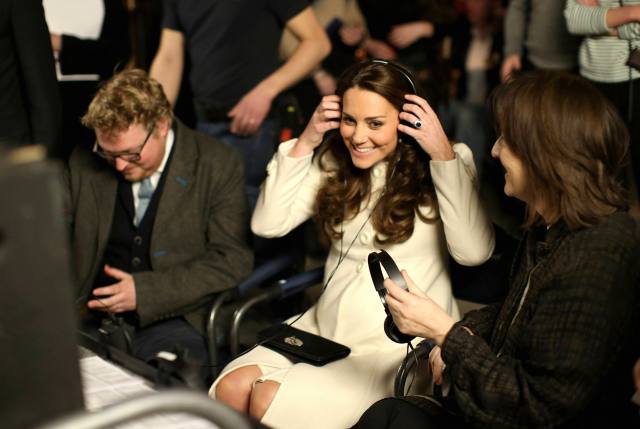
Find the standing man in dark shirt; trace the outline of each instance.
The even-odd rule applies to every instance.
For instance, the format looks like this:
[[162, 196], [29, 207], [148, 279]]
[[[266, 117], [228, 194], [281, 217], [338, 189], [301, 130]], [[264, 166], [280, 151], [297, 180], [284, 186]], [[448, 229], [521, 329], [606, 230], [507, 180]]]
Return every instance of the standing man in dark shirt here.
[[[241, 152], [245, 163], [247, 192], [251, 203], [257, 198], [258, 188], [265, 174], [266, 165], [274, 151], [275, 128], [271, 113], [273, 101], [279, 94], [312, 71], [329, 52], [330, 43], [307, 1], [293, 0], [242, 0], [236, 1], [204, 0], [164, 0], [164, 20], [160, 46], [151, 68], [151, 76], [160, 82], [172, 104], [176, 101], [182, 77], [185, 48], [190, 60], [190, 82], [193, 92], [198, 129], [229, 144]], [[285, 26], [301, 41], [296, 50], [282, 65], [279, 60], [278, 45]]]
[[253, 257], [245, 245], [246, 209], [242, 188], [243, 178], [240, 157], [227, 146], [191, 130], [172, 117], [171, 107], [159, 83], [149, 78], [140, 70], [127, 70], [114, 76], [96, 94], [81, 122], [96, 132], [96, 141], [92, 149], [80, 144], [71, 155], [68, 172], [75, 264], [80, 298], [93, 314], [114, 313], [131, 335], [131, 349], [134, 355], [145, 360], [153, 359], [159, 350], [171, 350], [178, 343], [196, 360], [207, 361], [207, 348], [202, 336], [207, 307], [216, 294], [237, 284], [251, 269]]
[[61, 126], [61, 108], [55, 72], [53, 56], [41, 1], [37, 0], [5, 0], [0, 3], [0, 145], [16, 146], [24, 144], [42, 144], [50, 151], [58, 145]]

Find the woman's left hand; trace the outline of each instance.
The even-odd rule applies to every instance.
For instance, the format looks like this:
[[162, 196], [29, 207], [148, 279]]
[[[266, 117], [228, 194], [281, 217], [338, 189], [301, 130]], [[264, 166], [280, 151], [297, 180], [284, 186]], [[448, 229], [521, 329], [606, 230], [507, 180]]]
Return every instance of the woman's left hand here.
[[400, 119], [412, 124], [419, 124], [419, 126], [414, 127], [401, 123], [398, 126], [398, 130], [414, 138], [417, 142], [433, 160], [437, 160], [441, 161], [455, 159], [455, 154], [449, 141], [441, 125], [437, 116], [425, 99], [413, 94], [408, 94], [404, 96], [408, 102], [403, 105], [403, 111], [399, 113]]
[[406, 272], [402, 269], [402, 274], [408, 286], [408, 291], [401, 288], [390, 279], [386, 279], [384, 284], [388, 292], [385, 298], [394, 321], [401, 333], [434, 340], [439, 347], [455, 322], [446, 312], [418, 288]]

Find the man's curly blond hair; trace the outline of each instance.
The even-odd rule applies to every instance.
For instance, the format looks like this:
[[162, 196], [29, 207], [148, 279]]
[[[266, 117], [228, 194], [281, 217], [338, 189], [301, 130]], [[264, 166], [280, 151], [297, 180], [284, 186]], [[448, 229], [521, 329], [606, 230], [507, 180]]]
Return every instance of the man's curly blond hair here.
[[155, 80], [150, 78], [145, 71], [138, 69], [129, 69], [118, 73], [102, 85], [91, 102], [86, 113], [81, 119], [82, 124], [89, 128], [106, 133], [122, 132], [128, 129], [132, 124], [139, 124], [144, 126], [149, 130], [161, 119], [165, 118], [171, 120], [173, 116], [171, 106], [164, 93], [161, 85]]

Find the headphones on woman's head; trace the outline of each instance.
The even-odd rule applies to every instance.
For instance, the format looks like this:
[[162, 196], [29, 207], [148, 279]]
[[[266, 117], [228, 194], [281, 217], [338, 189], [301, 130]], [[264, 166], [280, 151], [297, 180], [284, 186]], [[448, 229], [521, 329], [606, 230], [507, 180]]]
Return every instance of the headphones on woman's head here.
[[[378, 64], [382, 64], [391, 67], [403, 75], [406, 80], [409, 84], [411, 88], [414, 95], [418, 95], [417, 88], [408, 70], [402, 66], [396, 63], [385, 60], [377, 59], [372, 59], [370, 63]], [[415, 128], [419, 128], [422, 126], [422, 122], [419, 120], [417, 120], [413, 123], [408, 122], [403, 120], [403, 122], [410, 126]]]
[[416, 86], [413, 81], [408, 70], [396, 63], [385, 60], [378, 59], [374, 59], [370, 61], [376, 64], [380, 64], [387, 65], [392, 67], [404, 76], [412, 88], [413, 94], [417, 95], [418, 93]]
[[408, 290], [408, 287], [399, 269], [393, 260], [386, 251], [382, 250], [379, 252], [371, 252], [368, 256], [368, 264], [370, 273], [375, 289], [379, 296], [387, 315], [384, 324], [384, 329], [385, 333], [392, 341], [402, 344], [412, 341], [415, 337], [400, 332], [394, 322], [387, 304], [385, 298], [387, 291], [384, 285], [384, 277], [382, 273], [381, 266], [385, 269], [391, 280], [403, 289]]

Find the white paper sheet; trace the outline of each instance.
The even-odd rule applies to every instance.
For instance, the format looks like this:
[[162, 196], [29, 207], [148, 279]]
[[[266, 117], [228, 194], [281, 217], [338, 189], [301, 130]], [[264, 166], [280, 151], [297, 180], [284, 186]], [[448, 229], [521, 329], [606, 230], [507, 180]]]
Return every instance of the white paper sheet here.
[[[103, 0], [43, 0], [43, 6], [45, 14], [45, 18], [50, 33], [60, 35], [64, 34], [77, 37], [81, 39], [86, 39], [95, 40], [99, 38], [102, 28], [105, 15], [105, 8]], [[59, 64], [56, 57], [56, 72], [58, 81], [95, 81], [99, 80], [99, 75], [95, 74], [84, 74], [62, 75]]]
[[57, 34], [68, 34], [83, 39], [90, 39], [95, 40], [99, 37], [104, 19], [105, 11], [103, 0], [43, 0], [43, 6], [46, 20], [50, 33]]
[[[97, 356], [93, 356], [80, 359], [80, 365], [86, 410], [94, 411], [111, 404], [125, 400], [129, 397], [155, 391], [150, 384], [143, 378], [123, 369], [116, 365]], [[219, 427], [208, 421], [191, 415], [178, 413], [153, 415], [147, 418], [137, 420], [117, 427], [121, 429], [215, 429]]]

